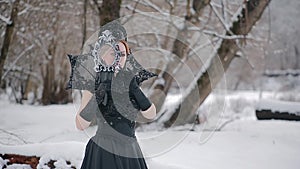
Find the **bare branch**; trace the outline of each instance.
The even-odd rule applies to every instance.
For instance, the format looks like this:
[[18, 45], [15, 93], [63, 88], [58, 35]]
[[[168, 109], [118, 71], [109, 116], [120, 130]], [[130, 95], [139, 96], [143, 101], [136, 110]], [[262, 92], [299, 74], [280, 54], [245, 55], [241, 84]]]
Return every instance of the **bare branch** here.
[[95, 4], [99, 14], [101, 13], [101, 6], [98, 2], [97, 0], [93, 0], [94, 4]]
[[246, 39], [244, 38], [254, 40], [253, 38], [243, 35], [229, 35], [231, 36], [225, 35], [221, 35], [215, 32], [207, 30], [203, 30], [203, 33], [217, 37], [224, 39], [232, 39], [230, 40], [239, 39]]
[[18, 60], [22, 57], [30, 50], [35, 46], [33, 43], [32, 45], [28, 47], [24, 50], [22, 52], [13, 62], [3, 75], [1, 78], [1, 80], [3, 80], [11, 69], [13, 69], [13, 68]]
[[170, 7], [170, 9], [169, 13], [172, 14], [173, 14], [173, 10], [175, 7], [177, 3], [177, 0], [172, 1], [170, 0], [166, 0], [166, 1]]
[[222, 13], [224, 21], [227, 23], [228, 23], [228, 19], [227, 12], [228, 11], [226, 7], [227, 5], [227, 0], [221, 0]]
[[141, 0], [137, 0], [139, 1], [136, 1], [134, 8], [132, 12], [133, 14], [137, 12], [135, 11], [140, 1]]
[[167, 11], [165, 11], [161, 10], [161, 7], [159, 7], [150, 1], [149, 0], [145, 0], [145, 3], [149, 6], [157, 11], [157, 12], [162, 13], [167, 13]]
[[233, 34], [231, 30], [230, 31], [230, 27], [225, 21], [219, 13], [215, 7], [214, 3], [213, 2], [209, 2], [211, 3], [209, 4], [211, 8], [221, 23], [225, 29], [225, 30], [231, 34]]
[[37, 79], [41, 79], [41, 78], [38, 74], [37, 72], [34, 72], [30, 70], [26, 69], [24, 69], [24, 68], [20, 66], [15, 65], [13, 66], [8, 68], [7, 66], [4, 66], [4, 70], [7, 71], [9, 70], [9, 72], [17, 72], [27, 75], [29, 75]]
[[[127, 8], [125, 9], [132, 10], [133, 12], [134, 8], [137, 14], [138, 13], [147, 17], [157, 19], [155, 20], [162, 21], [167, 21], [166, 19], [159, 17], [156, 16], [151, 14], [151, 12], [149, 15], [149, 12], [145, 12], [138, 9], [135, 9], [135, 8], [130, 5], [122, 5], [122, 7]], [[162, 15], [167, 16], [170, 14], [164, 13], [162, 13]]]
[[12, 23], [11, 18], [7, 18], [2, 15], [0, 15], [0, 20], [1, 20], [7, 24], [7, 25], [11, 25]]
[[45, 47], [41, 42], [39, 42], [37, 38], [33, 38], [35, 39], [33, 41], [32, 38], [27, 37], [26, 35], [20, 32], [17, 32], [17, 35], [20, 36], [25, 39], [32, 43], [32, 44], [36, 44], [42, 51], [46, 57], [49, 56], [49, 52], [48, 51]]
[[203, 44], [198, 46], [194, 49], [190, 51], [189, 50], [188, 57], [191, 57], [193, 55], [194, 51], [198, 52], [197, 51], [202, 49], [211, 45], [212, 42], [217, 42], [221, 39], [219, 38], [215, 38], [214, 40], [210, 41], [207, 42]]
[[168, 11], [164, 11], [160, 8], [162, 7], [159, 7], [150, 1], [148, 0], [141, 1], [139, 0], [133, 0], [133, 2], [136, 2], [134, 9], [136, 9], [136, 7], [137, 3], [141, 4], [147, 7], [149, 7], [162, 14], [168, 13], [166, 12]]
[[[18, 17], [19, 16], [26, 13], [26, 12], [31, 11], [35, 11], [49, 13], [53, 13], [54, 11], [53, 9], [46, 7], [42, 7], [42, 8], [38, 6], [32, 6], [31, 4], [25, 3], [24, 4], [25, 8], [21, 11], [18, 13]], [[56, 10], [55, 12], [62, 14], [75, 15], [80, 15], [80, 11], [77, 12], [65, 10]]]
[[[214, 6], [217, 8], [221, 8], [219, 9], [225, 10], [223, 11], [232, 16], [235, 14], [235, 13], [226, 8], [223, 9], [222, 3], [221, 5], [214, 3]], [[224, 6], [227, 6], [225, 4], [227, 3], [224, 3]], [[224, 1], [226, 0], [222, 0], [220, 1]]]

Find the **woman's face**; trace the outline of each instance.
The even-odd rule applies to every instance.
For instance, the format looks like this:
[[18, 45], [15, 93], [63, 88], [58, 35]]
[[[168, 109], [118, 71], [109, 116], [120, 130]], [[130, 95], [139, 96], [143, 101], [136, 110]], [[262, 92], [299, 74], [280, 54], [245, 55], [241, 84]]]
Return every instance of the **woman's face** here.
[[[113, 49], [110, 45], [107, 45], [103, 46], [103, 47], [100, 52], [100, 55], [107, 65], [112, 65], [115, 59], [115, 53]], [[126, 52], [126, 48], [124, 44], [120, 42], [118, 43], [119, 47], [120, 52], [121, 50], [121, 55], [120, 62], [119, 62], [122, 68], [124, 67], [127, 55]]]

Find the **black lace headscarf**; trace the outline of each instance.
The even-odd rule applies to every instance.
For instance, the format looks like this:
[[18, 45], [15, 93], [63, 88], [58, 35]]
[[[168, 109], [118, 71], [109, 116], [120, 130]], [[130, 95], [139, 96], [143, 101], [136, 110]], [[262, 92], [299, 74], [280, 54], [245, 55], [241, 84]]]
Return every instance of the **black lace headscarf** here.
[[[68, 55], [71, 65], [71, 72], [69, 81], [68, 81], [66, 89], [72, 89], [87, 90], [94, 94], [99, 87], [103, 83], [108, 79], [112, 80], [111, 86], [111, 90], [115, 92], [111, 95], [123, 93], [127, 93], [131, 78], [136, 78], [139, 85], [144, 81], [157, 75], [143, 68], [136, 60], [131, 52], [128, 52], [124, 67], [122, 69], [119, 62], [121, 55], [118, 45], [121, 39], [127, 41], [127, 34], [125, 28], [117, 21], [113, 21], [101, 27], [98, 33], [96, 40], [94, 35], [86, 43], [84, 47], [83, 51], [81, 55]], [[113, 49], [115, 58], [114, 62], [110, 65], [106, 65], [98, 56], [101, 49], [105, 45], [110, 45]], [[118, 109], [124, 109], [124, 105], [120, 105]], [[112, 75], [116, 72], [118, 72], [116, 77]], [[129, 102], [124, 100], [119, 102], [127, 103]], [[104, 100], [97, 100], [98, 104]]]

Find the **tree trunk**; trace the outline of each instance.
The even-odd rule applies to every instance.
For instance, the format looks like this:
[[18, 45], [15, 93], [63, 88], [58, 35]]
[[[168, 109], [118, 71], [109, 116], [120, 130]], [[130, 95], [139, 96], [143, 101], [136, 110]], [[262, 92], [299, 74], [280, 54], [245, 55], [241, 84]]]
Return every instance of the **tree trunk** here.
[[[162, 72], [161, 77], [156, 80], [164, 79], [163, 80], [164, 84], [158, 83], [156, 85], [150, 97], [151, 100], [155, 105], [158, 112], [161, 108], [164, 102], [168, 92], [172, 84], [174, 75], [175, 75], [174, 69], [180, 64], [180, 60], [182, 60], [187, 56], [188, 42], [185, 42], [179, 41], [185, 39], [184, 37], [187, 37], [187, 34], [186, 25], [185, 28], [179, 31], [175, 40], [173, 44], [172, 51], [172, 52], [175, 56], [179, 58], [179, 60], [177, 59], [171, 59], [171, 60], [166, 67], [166, 69]], [[172, 57], [174, 56], [169, 56]]]
[[[182, 41], [186, 39], [187, 39], [188, 33], [187, 26], [188, 28], [188, 23], [184, 23], [184, 28], [180, 30], [177, 32], [177, 36], [173, 44], [172, 49], [172, 53], [180, 59], [173, 59], [168, 63], [167, 67], [162, 73], [161, 77], [163, 80], [164, 84], [159, 83], [153, 88], [158, 90], [153, 90], [150, 97], [151, 101], [155, 104], [157, 111], [158, 112], [159, 112], [166, 98], [168, 92], [172, 84], [174, 75], [177, 72], [174, 72], [175, 68], [180, 64], [180, 61], [185, 59], [187, 56], [189, 46], [187, 41]], [[195, 16], [191, 16], [191, 13], [189, 12], [190, 1], [188, 1], [187, 7], [187, 14], [184, 22], [190, 22], [192, 18], [199, 17], [205, 7], [209, 4], [210, 0], [194, 0], [193, 3], [193, 7], [196, 12]], [[157, 80], [161, 80], [159, 77]]]
[[202, 15], [203, 9], [209, 4], [211, 0], [193, 0], [192, 6], [196, 13], [197, 13], [197, 17], [198, 16]]
[[[165, 127], [168, 127], [172, 125], [182, 125], [188, 123], [194, 123], [196, 116], [196, 112], [198, 108], [203, 102], [211, 92], [212, 90], [222, 78], [224, 74], [216, 73], [218, 69], [222, 69], [227, 70], [236, 53], [239, 49], [237, 42], [233, 39], [223, 39], [221, 45], [217, 51], [217, 55], [213, 56], [210, 64], [207, 69], [200, 77], [197, 81], [197, 85], [188, 93], [182, 102], [172, 114], [171, 118], [164, 122]], [[237, 21], [234, 22], [230, 30], [233, 34], [238, 35], [245, 35], [249, 33], [252, 28], [255, 24], [260, 18], [268, 4], [269, 4], [270, 0], [250, 0], [246, 2], [246, 8], [243, 9]], [[230, 35], [231, 33], [227, 31], [226, 35]], [[194, 97], [199, 95], [202, 97]]]
[[56, 44], [54, 41], [54, 39], [52, 39], [50, 44], [48, 48], [48, 52], [51, 57], [47, 57], [47, 62], [44, 69], [46, 71], [42, 74], [43, 78], [43, 86], [42, 99], [42, 103], [43, 105], [54, 104], [55, 102], [53, 96], [55, 93], [55, 89], [54, 91], [55, 85], [55, 73], [54, 56], [56, 48]]
[[123, 1], [119, 0], [103, 0], [100, 13], [100, 25], [105, 25], [107, 23], [120, 18], [120, 14], [121, 2]]
[[[4, 66], [4, 64], [8, 54], [10, 44], [14, 30], [16, 20], [17, 20], [18, 13], [18, 9], [19, 3], [20, 0], [15, 0], [12, 5], [11, 17], [10, 18], [12, 22], [12, 23], [7, 25], [6, 28], [5, 32], [4, 37], [3, 45], [1, 49], [0, 60], [0, 77], [2, 77], [2, 73]], [[0, 79], [0, 85], [2, 80], [3, 79]]]
[[84, 44], [86, 40], [86, 32], [87, 34], [86, 30], [87, 24], [86, 25], [87, 19], [87, 5], [88, 1], [87, 3], [88, 0], [84, 0], [83, 8], [82, 23], [83, 21], [82, 30], [82, 42], [81, 49], [83, 49]]
[[53, 39], [48, 47], [48, 52], [51, 57], [50, 56], [47, 62], [44, 66], [45, 66], [42, 72], [43, 79], [43, 83], [42, 102], [43, 105], [54, 104], [64, 104], [69, 102], [69, 93], [65, 88], [65, 80], [61, 80], [61, 78], [65, 78], [63, 74], [60, 73], [61, 77], [56, 78], [57, 72], [55, 69], [57, 65], [54, 64], [59, 64], [56, 59], [60, 59], [52, 56], [56, 56], [57, 48], [57, 40]]

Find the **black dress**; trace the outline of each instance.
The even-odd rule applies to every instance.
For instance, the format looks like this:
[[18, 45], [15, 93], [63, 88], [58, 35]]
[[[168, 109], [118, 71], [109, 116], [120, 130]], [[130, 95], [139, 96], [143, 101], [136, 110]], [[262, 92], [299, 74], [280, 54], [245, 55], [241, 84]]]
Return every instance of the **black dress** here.
[[[98, 128], [96, 133], [89, 141], [86, 147], [85, 154], [82, 164], [81, 169], [147, 169], [147, 165], [144, 158], [136, 137], [135, 134], [135, 121], [138, 111], [133, 111], [131, 102], [128, 102], [128, 92], [119, 92], [116, 90], [110, 89], [112, 90], [106, 91], [104, 99], [102, 99], [100, 104], [97, 97], [93, 96], [91, 100], [86, 107], [80, 114], [85, 120], [89, 121], [96, 116]], [[114, 86], [110, 82], [109, 86]]]
[[[130, 81], [134, 78], [139, 86], [145, 80], [158, 75], [143, 68], [134, 57], [131, 51], [128, 51], [124, 67], [122, 69], [119, 62], [122, 55], [118, 45], [120, 40], [127, 40], [127, 34], [125, 28], [117, 21], [112, 21], [101, 27], [98, 33], [98, 37], [96, 41], [89, 41], [85, 44], [86, 48], [81, 55], [68, 55], [71, 66], [71, 74], [66, 89], [88, 90], [93, 94], [92, 98], [84, 109], [80, 112], [80, 116], [89, 122], [96, 117], [98, 129], [95, 135], [89, 141], [86, 147], [85, 154], [81, 168], [84, 169], [148, 169], [135, 135], [135, 122], [140, 109], [145, 109], [140, 104], [142, 99], [136, 100], [136, 92], [129, 91]], [[111, 65], [107, 65], [99, 56], [104, 45], [110, 45], [114, 51], [114, 61]], [[116, 77], [113, 73], [117, 73]]]

